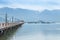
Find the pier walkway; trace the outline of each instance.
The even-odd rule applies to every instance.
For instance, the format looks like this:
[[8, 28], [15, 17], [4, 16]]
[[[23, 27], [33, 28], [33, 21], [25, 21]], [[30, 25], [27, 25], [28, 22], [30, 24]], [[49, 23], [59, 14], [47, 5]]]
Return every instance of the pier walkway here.
[[16, 26], [21, 25], [25, 22], [21, 22], [20, 20], [20, 22], [8, 23], [0, 23], [0, 30], [5, 29]]
[[6, 12], [4, 20], [6, 22], [0, 23], [0, 34], [1, 34], [6, 30], [10, 28], [13, 29], [11, 28], [15, 28], [22, 25], [23, 23], [24, 25], [24, 21], [22, 20], [16, 20], [16, 17], [14, 21], [14, 17], [13, 16], [10, 20], [10, 23], [8, 20], [8, 16]]

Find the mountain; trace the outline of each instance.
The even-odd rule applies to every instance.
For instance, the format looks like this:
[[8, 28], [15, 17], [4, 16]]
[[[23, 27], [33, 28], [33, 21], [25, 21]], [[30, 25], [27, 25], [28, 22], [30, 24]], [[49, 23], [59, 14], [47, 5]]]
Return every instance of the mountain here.
[[33, 20], [38, 19], [38, 17], [37, 19], [38, 15], [40, 12], [32, 10], [24, 9], [18, 8], [14, 8], [16, 9], [12, 8], [4, 7], [5, 8], [0, 8], [0, 14], [3, 14], [4, 15], [3, 18], [7, 12], [8, 16], [8, 18], [11, 18], [13, 15], [15, 19], [16, 18], [27, 21], [35, 21]]
[[5, 19], [1, 17], [0, 18], [0, 22], [5, 22]]
[[55, 21], [60, 22], [60, 10], [45, 10], [40, 13], [42, 14], [39, 14], [40, 19], [46, 21]]
[[[36, 21], [40, 20], [45, 21], [55, 21], [60, 22], [60, 10], [47, 10], [47, 9], [42, 11], [42, 12], [37, 11], [33, 10], [24, 9], [20, 8], [13, 8], [3, 7], [5, 8], [0, 8], [0, 14], [4, 19], [4, 17], [7, 12], [8, 16], [8, 19], [11, 19], [12, 15], [16, 21], [16, 19], [18, 19], [26, 21]], [[0, 18], [0, 20], [1, 20], [1, 19]]]

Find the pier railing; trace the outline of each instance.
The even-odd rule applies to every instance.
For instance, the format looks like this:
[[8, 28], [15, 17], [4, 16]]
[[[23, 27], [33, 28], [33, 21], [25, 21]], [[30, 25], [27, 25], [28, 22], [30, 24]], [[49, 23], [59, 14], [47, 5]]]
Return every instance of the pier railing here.
[[5, 28], [15, 26], [21, 24], [23, 24], [23, 22], [19, 21], [21, 22], [17, 22], [5, 23], [0, 23], [0, 28]]

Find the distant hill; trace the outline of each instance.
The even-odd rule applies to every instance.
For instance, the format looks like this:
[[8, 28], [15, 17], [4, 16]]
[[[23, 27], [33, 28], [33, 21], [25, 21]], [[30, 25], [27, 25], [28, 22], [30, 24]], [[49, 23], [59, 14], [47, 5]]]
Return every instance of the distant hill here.
[[4, 7], [5, 8], [0, 8], [0, 14], [6, 14], [7, 13], [8, 14], [8, 18], [13, 16], [20, 19], [27, 21], [32, 21], [30, 20], [34, 21], [36, 18], [37, 20], [38, 15], [40, 12], [32, 10], [25, 9], [17, 8], [16, 9], [12, 8]]
[[50, 21], [58, 21], [59, 23], [60, 19], [60, 10], [46, 10], [42, 11], [40, 15], [39, 15], [41, 20]]
[[[58, 21], [59, 23], [60, 19], [60, 10], [43, 10], [42, 12], [31, 10], [18, 8], [14, 9], [14, 8], [3, 7], [5, 8], [0, 8], [0, 16], [2, 14], [6, 14], [7, 13], [8, 14], [8, 18], [11, 18], [13, 15], [15, 19], [16, 18], [27, 21], [35, 21], [39, 20], [48, 21]], [[4, 16], [3, 15], [3, 17], [4, 17]], [[0, 20], [1, 20], [1, 19], [0, 18]]]
[[0, 18], [0, 22], [5, 22], [5, 19], [1, 17]]

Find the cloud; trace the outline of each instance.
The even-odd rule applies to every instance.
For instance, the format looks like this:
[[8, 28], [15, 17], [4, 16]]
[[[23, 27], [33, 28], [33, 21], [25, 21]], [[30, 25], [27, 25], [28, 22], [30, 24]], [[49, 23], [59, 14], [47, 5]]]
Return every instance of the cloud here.
[[45, 9], [45, 8], [41, 6], [31, 5], [19, 4], [12, 4], [7, 7], [16, 8], [21, 8], [25, 9], [36, 10], [41, 10], [41, 11]]
[[8, 7], [21, 8], [28, 9], [37, 10], [50, 9], [60, 9], [60, 1], [58, 0], [0, 0], [0, 7]]
[[0, 5], [7, 5], [12, 4], [16, 2], [16, 0], [0, 0]]
[[49, 2], [46, 4], [53, 5], [60, 5], [59, 3], [53, 2]]
[[2, 5], [6, 5], [10, 3], [10, 1], [6, 0], [0, 0], [0, 4]]

